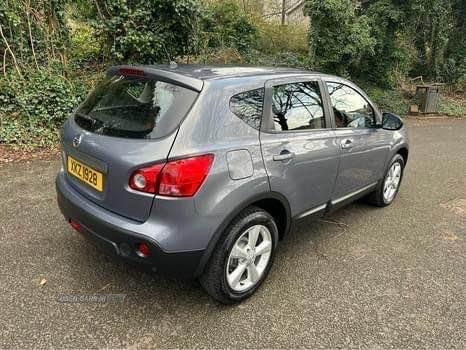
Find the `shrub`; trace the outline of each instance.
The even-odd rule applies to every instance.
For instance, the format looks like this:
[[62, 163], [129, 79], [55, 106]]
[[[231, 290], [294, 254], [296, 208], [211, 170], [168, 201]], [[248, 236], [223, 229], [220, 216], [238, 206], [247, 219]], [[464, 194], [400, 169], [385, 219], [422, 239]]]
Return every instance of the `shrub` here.
[[267, 55], [279, 53], [288, 53], [306, 55], [308, 54], [309, 47], [307, 37], [308, 27], [304, 25], [287, 25], [283, 26], [257, 19], [258, 37], [256, 46], [256, 50], [263, 54]]
[[0, 114], [1, 118], [0, 133], [0, 143], [30, 143], [44, 146], [56, 140], [56, 131], [84, 96], [86, 89], [82, 83], [74, 83], [67, 79], [57, 67], [43, 70], [23, 70], [24, 80], [12, 72], [7, 79], [0, 79]]
[[87, 24], [80, 22], [75, 22], [70, 20], [70, 25], [71, 29], [70, 34], [70, 63], [76, 66], [81, 67], [81, 66], [85, 67], [93, 63], [98, 62], [103, 55], [101, 43], [97, 40], [95, 30]]
[[255, 43], [257, 36], [257, 29], [250, 19], [240, 8], [235, 1], [224, 1], [216, 2], [206, 6], [201, 19], [200, 28], [198, 35], [198, 46], [197, 51], [202, 54], [208, 51], [218, 50], [222, 50], [226, 48], [230, 48], [235, 49], [242, 53], [246, 52], [252, 48]]
[[[154, 0], [150, 1], [142, 0], [100, 0], [93, 3], [99, 8], [99, 16], [92, 22], [97, 34], [107, 46], [107, 50], [116, 62], [158, 63], [162, 61], [166, 62], [170, 59], [189, 52], [192, 40], [194, 36], [198, 18], [200, 14], [199, 0]], [[101, 7], [106, 11], [100, 11]]]

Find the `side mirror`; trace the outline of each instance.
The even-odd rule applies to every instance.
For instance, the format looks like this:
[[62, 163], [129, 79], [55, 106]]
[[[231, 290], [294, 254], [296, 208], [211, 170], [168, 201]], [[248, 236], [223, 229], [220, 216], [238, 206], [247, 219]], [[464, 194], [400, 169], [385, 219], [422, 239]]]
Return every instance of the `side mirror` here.
[[384, 112], [382, 116], [382, 128], [386, 130], [390, 130], [395, 131], [400, 129], [403, 127], [403, 123], [402, 119], [398, 116], [392, 113], [386, 112]]

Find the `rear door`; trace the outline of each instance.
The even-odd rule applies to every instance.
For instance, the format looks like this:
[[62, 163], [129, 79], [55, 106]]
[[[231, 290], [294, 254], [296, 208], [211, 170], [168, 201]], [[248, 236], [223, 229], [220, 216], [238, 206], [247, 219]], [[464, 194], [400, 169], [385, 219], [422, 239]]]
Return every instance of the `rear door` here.
[[152, 206], [154, 195], [132, 190], [129, 186], [129, 178], [136, 169], [166, 160], [175, 138], [177, 128], [196, 99], [198, 92], [178, 85], [174, 82], [161, 81], [152, 76], [147, 78], [142, 71], [138, 76], [126, 76], [117, 74], [103, 81], [77, 110], [64, 126], [62, 136], [64, 165], [69, 183], [84, 196], [99, 205], [120, 215], [139, 221], [144, 221], [149, 215]]
[[328, 94], [332, 109], [334, 131], [341, 154], [339, 165], [338, 176], [332, 196], [332, 202], [337, 203], [352, 195], [369, 188], [378, 182], [382, 174], [384, 165], [389, 152], [390, 145], [384, 130], [377, 127], [377, 112], [370, 102], [358, 88], [345, 82], [328, 80], [324, 83], [328, 89]]
[[260, 138], [263, 157], [272, 191], [279, 192], [288, 199], [291, 209], [292, 215], [300, 217], [315, 213], [325, 208], [331, 194], [336, 178], [339, 154], [339, 149], [335, 142], [335, 134], [330, 127], [330, 120], [328, 107], [323, 98], [321, 92], [323, 88], [322, 82], [317, 78], [305, 76], [304, 77], [273, 80], [266, 83], [266, 90], [264, 110], [264, 118], [261, 129]]

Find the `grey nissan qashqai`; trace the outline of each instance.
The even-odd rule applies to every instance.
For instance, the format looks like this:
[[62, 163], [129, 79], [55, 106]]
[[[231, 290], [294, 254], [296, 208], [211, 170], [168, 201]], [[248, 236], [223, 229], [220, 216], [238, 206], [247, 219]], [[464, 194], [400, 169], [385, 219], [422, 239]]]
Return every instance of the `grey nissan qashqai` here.
[[381, 114], [364, 92], [351, 82], [338, 77], [305, 71], [279, 68], [181, 66], [117, 66], [108, 70], [106, 77], [68, 119], [62, 130], [63, 166], [56, 179], [57, 198], [60, 209], [71, 226], [104, 250], [179, 277], [197, 278], [208, 293], [219, 302], [230, 303], [243, 300], [255, 292], [269, 272], [279, 240], [286, 235], [294, 219], [326, 214], [344, 204], [364, 196], [372, 203], [381, 207], [391, 204], [397, 194], [408, 157], [408, 138], [401, 119], [390, 113]]

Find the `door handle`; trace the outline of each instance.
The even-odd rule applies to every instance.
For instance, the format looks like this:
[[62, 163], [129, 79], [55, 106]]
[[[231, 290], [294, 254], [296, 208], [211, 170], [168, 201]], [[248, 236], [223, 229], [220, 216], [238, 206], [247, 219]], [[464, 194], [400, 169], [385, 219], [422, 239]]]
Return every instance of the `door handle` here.
[[293, 152], [285, 151], [287, 150], [283, 151], [278, 155], [274, 155], [273, 158], [274, 161], [283, 161], [292, 159], [296, 156], [295, 155]]
[[348, 138], [346, 138], [341, 141], [340, 145], [342, 149], [351, 149], [353, 146], [353, 140]]

